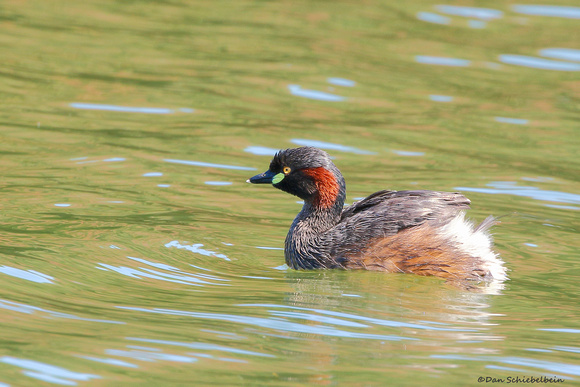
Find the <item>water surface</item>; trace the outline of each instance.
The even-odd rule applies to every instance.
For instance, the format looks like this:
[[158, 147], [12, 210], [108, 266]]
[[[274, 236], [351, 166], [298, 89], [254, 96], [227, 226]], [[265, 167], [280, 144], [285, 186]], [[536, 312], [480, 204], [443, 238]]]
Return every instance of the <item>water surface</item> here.
[[[315, 3], [275, 2], [35, 2], [3, 4], [0, 126], [3, 175], [0, 264], [0, 386], [37, 385], [472, 385], [481, 377], [536, 376], [557, 377], [572, 385], [580, 379], [579, 191], [578, 74], [577, 4], [565, 0], [550, 6], [486, 2], [485, 9], [433, 2]], [[246, 185], [245, 179], [264, 170], [277, 149], [310, 144], [326, 149], [347, 178], [348, 203], [381, 189], [462, 190], [473, 202], [469, 216], [480, 222], [490, 213], [502, 218], [494, 232], [496, 247], [509, 269], [510, 280], [500, 287], [469, 293], [433, 278], [366, 272], [303, 272], [287, 269], [281, 248], [290, 223], [300, 208], [298, 200], [270, 187]]]

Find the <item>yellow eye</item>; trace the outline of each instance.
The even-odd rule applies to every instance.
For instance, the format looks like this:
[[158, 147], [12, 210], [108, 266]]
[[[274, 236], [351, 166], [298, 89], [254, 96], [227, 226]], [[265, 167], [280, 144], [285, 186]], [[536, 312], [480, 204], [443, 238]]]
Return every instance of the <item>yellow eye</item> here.
[[285, 173], [286, 175], [290, 173], [291, 172], [291, 168], [286, 166], [286, 167], [283, 168], [284, 175]]

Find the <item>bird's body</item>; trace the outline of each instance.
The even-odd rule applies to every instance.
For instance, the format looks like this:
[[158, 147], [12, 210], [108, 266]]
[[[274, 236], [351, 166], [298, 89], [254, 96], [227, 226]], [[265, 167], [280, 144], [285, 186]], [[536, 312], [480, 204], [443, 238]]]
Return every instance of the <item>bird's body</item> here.
[[271, 162], [269, 170], [248, 180], [253, 183], [272, 183], [275, 187], [304, 199], [304, 206], [291, 225], [285, 244], [285, 256], [287, 264], [295, 269], [345, 268], [432, 275], [452, 280], [507, 279], [501, 259], [492, 251], [492, 244], [488, 229], [495, 223], [493, 217], [489, 217], [477, 227], [464, 218], [464, 210], [469, 208], [470, 201], [460, 193], [452, 193], [420, 190], [412, 191], [379, 191], [348, 207], [343, 207], [346, 196], [344, 178], [325, 152], [310, 146], [280, 151]]

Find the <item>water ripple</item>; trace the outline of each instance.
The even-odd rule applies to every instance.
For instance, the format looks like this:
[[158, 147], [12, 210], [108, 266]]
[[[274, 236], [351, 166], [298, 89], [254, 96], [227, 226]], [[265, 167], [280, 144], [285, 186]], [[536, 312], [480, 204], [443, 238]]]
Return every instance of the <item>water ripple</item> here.
[[[127, 256], [127, 258], [155, 267], [165, 270], [173, 271], [187, 275], [192, 275], [208, 279], [219, 281], [229, 281], [229, 280], [218, 277], [214, 275], [198, 273], [189, 273], [182, 270], [163, 263], [154, 262], [139, 258]], [[202, 269], [208, 271], [210, 269]], [[199, 267], [192, 265], [197, 268]], [[209, 251], [208, 251], [210, 253], [214, 253]]]
[[559, 59], [571, 61], [580, 61], [580, 50], [576, 49], [562, 48], [547, 48], [539, 51], [539, 54], [543, 56]]
[[542, 69], [548, 70], [563, 71], [580, 71], [580, 64], [565, 62], [558, 61], [522, 55], [517, 55], [505, 54], [499, 56], [499, 61], [508, 64], [516, 65], [526, 67]]
[[169, 354], [139, 350], [126, 350], [108, 349], [104, 352], [109, 355], [121, 357], [128, 357], [133, 359], [142, 361], [153, 362], [159, 360], [176, 362], [185, 363], [192, 363], [197, 361], [198, 359], [192, 357], [180, 355]]
[[0, 358], [0, 362], [16, 366], [28, 371], [22, 371], [27, 376], [48, 382], [65, 385], [76, 385], [76, 381], [89, 381], [92, 379], [98, 379], [102, 376], [91, 374], [74, 372], [66, 369], [37, 361], [6, 356]]
[[429, 95], [430, 100], [438, 102], [450, 102], [454, 99], [453, 98], [452, 96], [438, 95]]
[[559, 332], [564, 333], [575, 333], [579, 334], [580, 333], [580, 329], [564, 328], [545, 328], [543, 329], [537, 329], [540, 331]]
[[234, 184], [232, 182], [224, 181], [205, 181], [204, 184], [214, 186], [226, 186]]
[[456, 67], [465, 67], [470, 66], [471, 62], [470, 60], [460, 59], [456, 58], [442, 57], [428, 56], [418, 55], [414, 57], [418, 63], [436, 65]]
[[580, 354], [580, 348], [576, 347], [566, 346], [556, 346], [552, 347], [553, 350], [567, 352]]
[[111, 358], [100, 358], [89, 356], [76, 356], [83, 359], [84, 359], [93, 361], [106, 364], [124, 367], [133, 368], [139, 368], [137, 365], [120, 360]]
[[24, 270], [4, 265], [5, 266], [0, 266], [0, 273], [26, 280], [38, 283], [53, 283], [54, 277], [44, 274], [34, 270]]
[[352, 87], [356, 86], [356, 82], [345, 78], [344, 78], [331, 77], [327, 79], [327, 82], [338, 86], [348, 87]]
[[245, 153], [246, 152], [262, 156], [273, 156], [277, 153], [279, 149], [270, 148], [259, 146], [249, 146], [244, 149]]
[[180, 164], [197, 166], [204, 167], [218, 168], [225, 169], [241, 170], [252, 171], [257, 169], [255, 168], [229, 165], [219, 164], [204, 162], [186, 160], [168, 159], [162, 159], [166, 162]]
[[320, 141], [315, 140], [303, 139], [292, 139], [291, 142], [298, 145], [303, 146], [309, 146], [316, 147], [322, 149], [333, 150], [358, 154], [367, 155], [373, 155], [377, 153], [359, 149], [354, 147]]
[[420, 12], [416, 14], [417, 19], [428, 22], [437, 24], [448, 25], [451, 23], [451, 19], [448, 17], [434, 13], [428, 12]]
[[525, 125], [529, 123], [529, 120], [525, 119], [514, 118], [502, 117], [494, 117], [495, 121], [503, 123], [515, 124], [520, 125]]
[[132, 337], [128, 337], [125, 339], [130, 340], [151, 343], [170, 345], [189, 348], [190, 349], [213, 351], [219, 351], [238, 354], [262, 357], [270, 357], [274, 358], [275, 356], [270, 354], [234, 348], [213, 344], [197, 342], [183, 342], [163, 340], [151, 339]]
[[[77, 109], [92, 110], [108, 111], [119, 112], [140, 113], [153, 114], [170, 114], [175, 112], [175, 110], [166, 108], [138, 107], [132, 107], [113, 105], [104, 104], [84, 103], [70, 103], [69, 106]], [[184, 108], [178, 109], [178, 111], [189, 113], [193, 113], [195, 109]]]
[[[473, 329], [459, 328], [454, 327], [450, 328], [441, 327], [441, 325], [448, 325], [443, 323], [432, 323], [440, 326], [436, 327], [421, 324], [407, 323], [373, 318], [346, 313], [319, 309], [314, 309], [284, 305], [268, 304], [240, 304], [237, 306], [263, 307], [270, 308], [280, 308], [314, 312], [320, 314], [357, 320], [381, 326], [398, 327], [427, 330], [438, 331], [469, 332], [478, 331]], [[349, 324], [359, 324], [342, 320], [332, 319], [332, 323], [337, 325], [354, 326]], [[269, 312], [278, 316], [282, 312], [271, 311]], [[314, 320], [313, 315], [305, 315], [316, 322], [320, 320]], [[366, 325], [362, 325], [362, 327], [369, 327]]]
[[223, 259], [227, 261], [232, 261], [226, 255], [209, 250], [201, 248], [205, 245], [199, 243], [191, 245], [183, 245], [176, 241], [172, 241], [164, 245], [169, 248], [173, 247], [179, 249], [184, 249], [188, 251], [206, 256], [211, 256]]
[[140, 258], [130, 257], [126, 258], [152, 266], [162, 270], [170, 271], [172, 273], [141, 267], [137, 269], [125, 266], [115, 266], [103, 263], [99, 263], [100, 267], [96, 267], [102, 270], [108, 270], [116, 272], [132, 278], [147, 278], [182, 284], [197, 286], [211, 285], [226, 286], [230, 286], [227, 284], [222, 284], [210, 281], [230, 281], [212, 275], [196, 273], [189, 273], [162, 263], [152, 262]]
[[346, 97], [319, 91], [306, 89], [302, 89], [300, 85], [288, 85], [288, 88], [291, 94], [301, 97], [311, 99], [333, 102], [343, 101], [346, 100]]
[[439, 12], [452, 15], [479, 19], [486, 20], [498, 19], [503, 17], [503, 12], [495, 9], [472, 7], [461, 6], [441, 5], [434, 6]]
[[390, 151], [400, 156], [407, 156], [412, 157], [423, 156], [426, 154], [423, 152], [418, 152], [399, 150], [392, 150]]
[[477, 361], [486, 362], [496, 362], [513, 365], [517, 365], [541, 369], [545, 371], [557, 372], [574, 375], [580, 375], [580, 366], [578, 365], [554, 362], [518, 357], [484, 356], [478, 356], [448, 355], [432, 355], [429, 357], [438, 359], [459, 360]]
[[351, 327], [362, 328], [368, 328], [369, 325], [362, 324], [355, 322], [330, 317], [320, 316], [315, 315], [306, 313], [283, 311], [269, 311], [271, 315], [282, 317], [286, 317], [312, 321], [334, 325]]
[[512, 7], [513, 11], [518, 13], [530, 15], [546, 16], [567, 18], [574, 19], [580, 19], [580, 8], [576, 7], [561, 6], [553, 5], [513, 5]]
[[105, 323], [116, 324], [126, 324], [123, 322], [86, 318], [78, 317], [78, 316], [66, 313], [57, 312], [33, 306], [25, 304], [0, 299], [0, 308], [17, 312], [21, 313], [32, 314], [46, 314], [49, 316], [41, 316], [48, 318], [61, 318], [85, 321]]
[[531, 186], [517, 186], [515, 182], [510, 181], [504, 182], [500, 182], [487, 183], [487, 186], [494, 187], [492, 188], [455, 187], [454, 189], [461, 191], [485, 193], [490, 194], [508, 194], [518, 196], [528, 197], [536, 200], [569, 203], [580, 204], [580, 195], [565, 192], [546, 190], [541, 190], [540, 188]]
[[117, 306], [120, 309], [159, 314], [183, 316], [204, 319], [232, 322], [238, 324], [247, 324], [281, 331], [314, 334], [333, 337], [355, 338], [366, 339], [395, 341], [406, 340], [419, 340], [413, 338], [391, 335], [382, 335], [361, 333], [341, 330], [331, 327], [322, 325], [314, 326], [296, 323], [278, 319], [253, 317], [240, 315], [234, 315], [214, 313], [205, 313], [166, 309], [156, 308], [145, 308]]

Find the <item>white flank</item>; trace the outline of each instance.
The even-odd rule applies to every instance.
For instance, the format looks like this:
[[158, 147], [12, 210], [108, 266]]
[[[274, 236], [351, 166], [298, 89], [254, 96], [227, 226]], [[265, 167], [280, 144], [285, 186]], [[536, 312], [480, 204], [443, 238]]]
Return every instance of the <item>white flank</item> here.
[[439, 232], [442, 236], [450, 240], [459, 248], [471, 256], [479, 258], [484, 262], [483, 267], [490, 273], [494, 280], [502, 281], [507, 280], [506, 269], [503, 265], [503, 261], [499, 257], [492, 249], [492, 238], [486, 230], [478, 230], [474, 232], [474, 226], [472, 222], [465, 219], [465, 213], [461, 212], [450, 222], [441, 228]]

